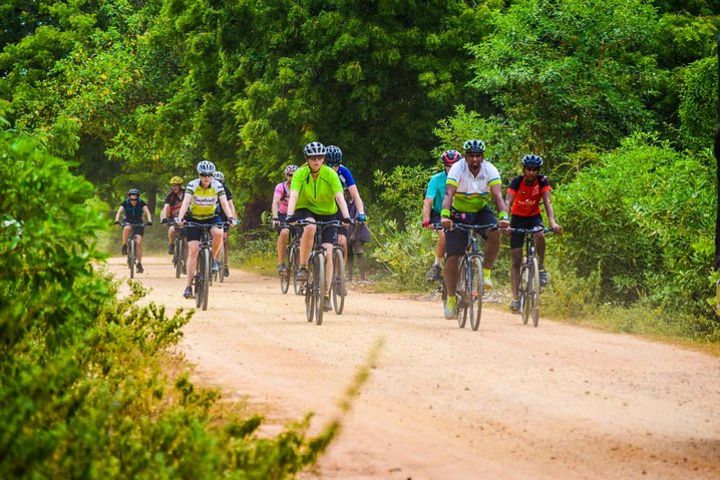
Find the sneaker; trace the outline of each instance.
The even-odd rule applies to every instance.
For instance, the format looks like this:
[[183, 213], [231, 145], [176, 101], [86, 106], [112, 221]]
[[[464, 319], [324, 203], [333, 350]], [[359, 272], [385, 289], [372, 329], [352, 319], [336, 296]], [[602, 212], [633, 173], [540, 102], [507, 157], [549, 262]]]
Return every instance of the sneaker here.
[[511, 300], [509, 307], [512, 312], [516, 313], [520, 311], [520, 300], [516, 298]]
[[307, 281], [309, 276], [308, 271], [306, 267], [301, 267], [296, 274], [296, 280], [299, 281], [303, 282]]
[[435, 264], [431, 266], [426, 275], [426, 279], [428, 282], [432, 282], [439, 281], [441, 277], [441, 267], [439, 264]]
[[453, 319], [457, 318], [458, 311], [457, 310], [457, 298], [454, 296], [448, 297], [445, 303], [444, 308], [444, 315], [446, 319]]
[[139, 261], [136, 265], [136, 269], [137, 273], [143, 273], [144, 271], [144, 269], [141, 263]]
[[168, 252], [169, 255], [173, 255], [174, 251], [174, 247], [173, 243], [169, 243], [167, 252]]
[[493, 288], [493, 284], [491, 276], [491, 272], [493, 272], [489, 269], [483, 269], [483, 286], [485, 290], [492, 290]]
[[189, 299], [195, 298], [194, 297], [194, 293], [193, 295], [192, 287], [186, 287], [183, 294], [184, 298]]
[[325, 296], [324, 299], [324, 311], [327, 311], [325, 312], [332, 310], [332, 304], [329, 296]]
[[128, 248], [126, 244], [123, 244], [121, 248], [121, 254], [123, 255], [127, 255], [128, 251]]
[[539, 281], [541, 286], [546, 286], [549, 282], [549, 275], [547, 271], [543, 269], [539, 271]]
[[212, 272], [215, 273], [219, 272], [219, 265], [217, 261], [215, 260], [213, 261]]
[[279, 275], [285, 275], [287, 272], [287, 266], [284, 264], [280, 264], [277, 270]]

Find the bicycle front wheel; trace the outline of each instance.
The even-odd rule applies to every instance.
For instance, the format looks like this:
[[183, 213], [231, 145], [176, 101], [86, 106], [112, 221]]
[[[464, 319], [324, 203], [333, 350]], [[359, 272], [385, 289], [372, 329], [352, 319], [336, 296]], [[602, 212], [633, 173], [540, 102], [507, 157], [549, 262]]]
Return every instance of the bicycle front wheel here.
[[325, 291], [326, 290], [325, 283], [325, 254], [320, 251], [315, 258], [314, 264], [315, 274], [313, 280], [313, 284], [315, 308], [315, 321], [316, 325], [321, 325], [323, 320]]
[[299, 252], [297, 246], [292, 246], [289, 253], [288, 258], [289, 258], [288, 265], [289, 274], [292, 278], [294, 291], [296, 295], [302, 295], [302, 283], [296, 279], [296, 275], [299, 270]]
[[342, 314], [344, 308], [345, 296], [346, 295], [345, 264], [343, 252], [341, 248], [333, 248], [333, 279], [331, 289], [332, 287], [332, 298], [334, 310], [337, 315]]
[[284, 273], [280, 274], [280, 283], [281, 291], [284, 295], [289, 290], [290, 276], [293, 274], [291, 264], [292, 266], [292, 260], [290, 257], [291, 253], [290, 249], [286, 249], [286, 261], [288, 261], [288, 266]]
[[314, 257], [311, 257], [308, 266], [308, 277], [305, 283], [304, 287], [307, 321], [312, 322], [314, 318], [315, 308], [315, 294], [314, 289], [316, 272], [315, 274], [315, 264]]
[[[183, 242], [178, 240], [176, 236], [174, 243], [174, 250], [173, 263], [175, 267], [175, 272], [176, 278], [180, 278], [182, 271], [182, 261], [183, 255], [182, 248]], [[180, 235], [177, 233], [175, 234], [178, 236]]]
[[532, 266], [528, 263], [522, 263], [520, 279], [518, 290], [520, 306], [520, 311], [523, 324], [527, 324], [530, 316], [530, 297], [529, 293], [530, 289], [530, 279], [532, 275]]
[[218, 256], [218, 266], [219, 266], [218, 270], [217, 277], [220, 283], [224, 283], [224, 273], [226, 266], [226, 243], [223, 239], [223, 246], [222, 246]]
[[202, 275], [206, 280], [204, 281], [202, 286], [203, 290], [203, 297], [201, 306], [202, 310], [207, 310], [209, 297], [209, 290], [211, 274], [211, 265], [212, 260], [211, 253], [209, 249], [203, 249], [201, 253], [202, 264]]
[[134, 277], [136, 261], [135, 242], [134, 238], [130, 238], [128, 242], [128, 265], [130, 272], [130, 278], [133, 279]]
[[468, 279], [467, 283], [469, 287], [467, 290], [469, 309], [470, 324], [473, 331], [477, 331], [479, 327], [482, 311], [483, 283], [483, 269], [481, 259], [477, 256], [470, 258], [470, 266], [467, 270], [468, 274]]
[[467, 266], [466, 257], [462, 257], [460, 261], [461, 261], [456, 289], [456, 297], [459, 292], [460, 299], [457, 302], [458, 315], [457, 318], [459, 327], [464, 329], [467, 319], [467, 291], [466, 293], [467, 285]]
[[533, 257], [531, 261], [531, 269], [532, 273], [529, 277], [528, 287], [529, 297], [529, 308], [534, 327], [537, 327], [539, 322], [539, 294], [540, 290], [538, 258]]

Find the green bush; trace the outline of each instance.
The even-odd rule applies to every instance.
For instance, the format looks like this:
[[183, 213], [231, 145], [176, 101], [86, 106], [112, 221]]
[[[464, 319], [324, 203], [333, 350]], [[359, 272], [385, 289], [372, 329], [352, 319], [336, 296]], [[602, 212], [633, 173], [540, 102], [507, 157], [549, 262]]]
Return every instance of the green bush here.
[[582, 171], [573, 182], [556, 190], [555, 202], [560, 222], [567, 230], [558, 248], [558, 257], [582, 279], [598, 275], [599, 300], [628, 303], [647, 296], [653, 303], [678, 311], [707, 315], [708, 275], [713, 256], [714, 208], [714, 166], [708, 154], [698, 155], [682, 154], [644, 134], [626, 139], [618, 150], [601, 158], [601, 166]]
[[[135, 283], [130, 297], [116, 300], [116, 286], [92, 267], [103, 259], [96, 247], [95, 234], [107, 228], [108, 221], [92, 198], [93, 188], [89, 183], [70, 174], [65, 162], [42, 153], [29, 142], [0, 137], [0, 173], [2, 222], [0, 226], [0, 255], [4, 259], [0, 282], [0, 432], [0, 478], [286, 478], [313, 462], [339, 430], [339, 421], [334, 421], [316, 437], [306, 437], [308, 419], [290, 426], [276, 437], [259, 439], [255, 433], [262, 420], [259, 416], [240, 417], [231, 412], [218, 423], [217, 391], [196, 388], [182, 369], [167, 369], [165, 348], [176, 343], [190, 315], [181, 311], [169, 317], [160, 306], [137, 307], [136, 302], [145, 292]], [[347, 396], [344, 408], [367, 376], [367, 365], [360, 373]]]

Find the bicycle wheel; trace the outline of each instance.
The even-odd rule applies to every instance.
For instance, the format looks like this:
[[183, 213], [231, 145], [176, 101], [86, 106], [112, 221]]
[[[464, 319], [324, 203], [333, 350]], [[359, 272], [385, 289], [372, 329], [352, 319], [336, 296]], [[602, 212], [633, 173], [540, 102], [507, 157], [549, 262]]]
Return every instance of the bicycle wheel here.
[[460, 261], [460, 265], [457, 285], [456, 288], [456, 297], [459, 293], [460, 297], [457, 302], [458, 314], [457, 318], [459, 327], [464, 329], [467, 319], [467, 314], [466, 289], [467, 278], [466, 277], [466, 257], [462, 257]]
[[225, 242], [223, 238], [223, 244], [219, 253], [218, 258], [218, 271], [216, 277], [220, 283], [224, 283], [224, 272], [226, 264], [225, 251]]
[[473, 256], [470, 261], [470, 268], [467, 269], [469, 278], [468, 284], [469, 286], [468, 290], [469, 298], [468, 296], [470, 324], [473, 331], [477, 331], [480, 324], [482, 309], [483, 285], [483, 271], [481, 259], [477, 256]]
[[284, 273], [280, 275], [280, 282], [281, 292], [284, 294], [288, 292], [290, 280], [290, 276], [293, 275], [292, 268], [291, 249], [287, 247], [286, 252], [286, 259], [288, 262], [288, 266]]
[[299, 250], [296, 244], [291, 246], [289, 257], [288, 255], [289, 260], [288, 264], [289, 274], [292, 278], [294, 291], [296, 295], [300, 295], [303, 293], [302, 288], [302, 282], [297, 282], [296, 275], [299, 270]]
[[205, 281], [202, 276], [201, 271], [201, 265], [202, 264], [198, 263], [196, 270], [194, 281], [194, 286], [195, 290], [194, 295], [196, 304], [196, 308], [201, 308], [203, 303], [204, 287], [203, 285]]
[[315, 310], [315, 321], [316, 325], [321, 325], [323, 320], [324, 308], [325, 278], [325, 255], [323, 252], [319, 252], [315, 258], [314, 264], [315, 274], [313, 279], [313, 283]]
[[337, 315], [343, 314], [346, 291], [345, 276], [345, 264], [342, 248], [333, 248], [333, 279], [331, 289], [332, 287], [332, 298], [334, 310]]
[[130, 238], [128, 241], [128, 265], [130, 272], [130, 278], [133, 279], [134, 277], [136, 261], [135, 242], [134, 238]]
[[529, 280], [531, 276], [530, 268], [533, 268], [528, 263], [524, 262], [521, 268], [521, 272], [518, 291], [520, 306], [520, 311], [523, 324], [527, 324], [529, 317], [530, 310], [529, 305]]
[[183, 242], [178, 239], [179, 234], [176, 234], [176, 238], [174, 242], [174, 248], [173, 263], [175, 267], [175, 272], [176, 278], [180, 278], [182, 271], [182, 261], [183, 255], [182, 246]]
[[529, 308], [534, 327], [537, 327], [539, 322], [539, 294], [540, 290], [539, 273], [538, 259], [533, 256], [531, 266], [531, 274], [529, 277], [528, 287], [529, 297]]
[[[203, 249], [201, 253], [202, 263], [202, 269], [203, 267], [202, 275], [204, 278], [209, 280], [211, 277], [211, 264], [212, 260], [211, 253], [209, 249]], [[201, 306], [202, 310], [207, 310], [208, 302], [210, 281], [204, 281], [202, 286], [203, 290], [203, 297]]]
[[313, 288], [315, 283], [315, 267], [314, 257], [312, 254], [308, 266], [308, 278], [305, 282], [304, 288], [306, 309], [307, 322], [312, 322], [314, 317], [315, 307], [315, 297]]

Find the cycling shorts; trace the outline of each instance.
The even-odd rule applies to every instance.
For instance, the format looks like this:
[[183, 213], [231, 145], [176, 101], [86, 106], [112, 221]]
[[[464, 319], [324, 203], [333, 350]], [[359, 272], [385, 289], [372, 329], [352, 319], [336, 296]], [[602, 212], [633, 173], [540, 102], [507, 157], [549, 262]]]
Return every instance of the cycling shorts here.
[[[202, 228], [198, 227], [187, 226], [184, 228], [186, 231], [186, 237], [189, 242], [194, 241], [200, 241], [202, 237]], [[201, 220], [194, 220], [191, 218], [186, 219], [191, 222], [210, 226], [217, 225], [223, 223], [219, 215], [218, 215], [209, 219]]]
[[[453, 210], [452, 215], [453, 222], [457, 222], [474, 225], [496, 224], [497, 220], [495, 214], [486, 206], [475, 213], [466, 213]], [[446, 247], [446, 256], [457, 256], [464, 254], [468, 238], [468, 232], [458, 229], [449, 230], [445, 229]], [[487, 238], [483, 232], [482, 237]]]
[[[531, 229], [537, 227], [544, 227], [541, 215], [537, 215], [528, 217], [514, 215], [511, 217], [510, 224], [511, 228]], [[519, 232], [511, 232], [510, 245], [511, 249], [522, 248], [524, 239], [524, 234]]]
[[[317, 221], [326, 221], [337, 220], [337, 214], [325, 215], [318, 215], [305, 208], [302, 208], [295, 211], [295, 219], [302, 220], [311, 218]], [[325, 227], [322, 236], [322, 243], [328, 243], [333, 244], [337, 243], [337, 227]]]

